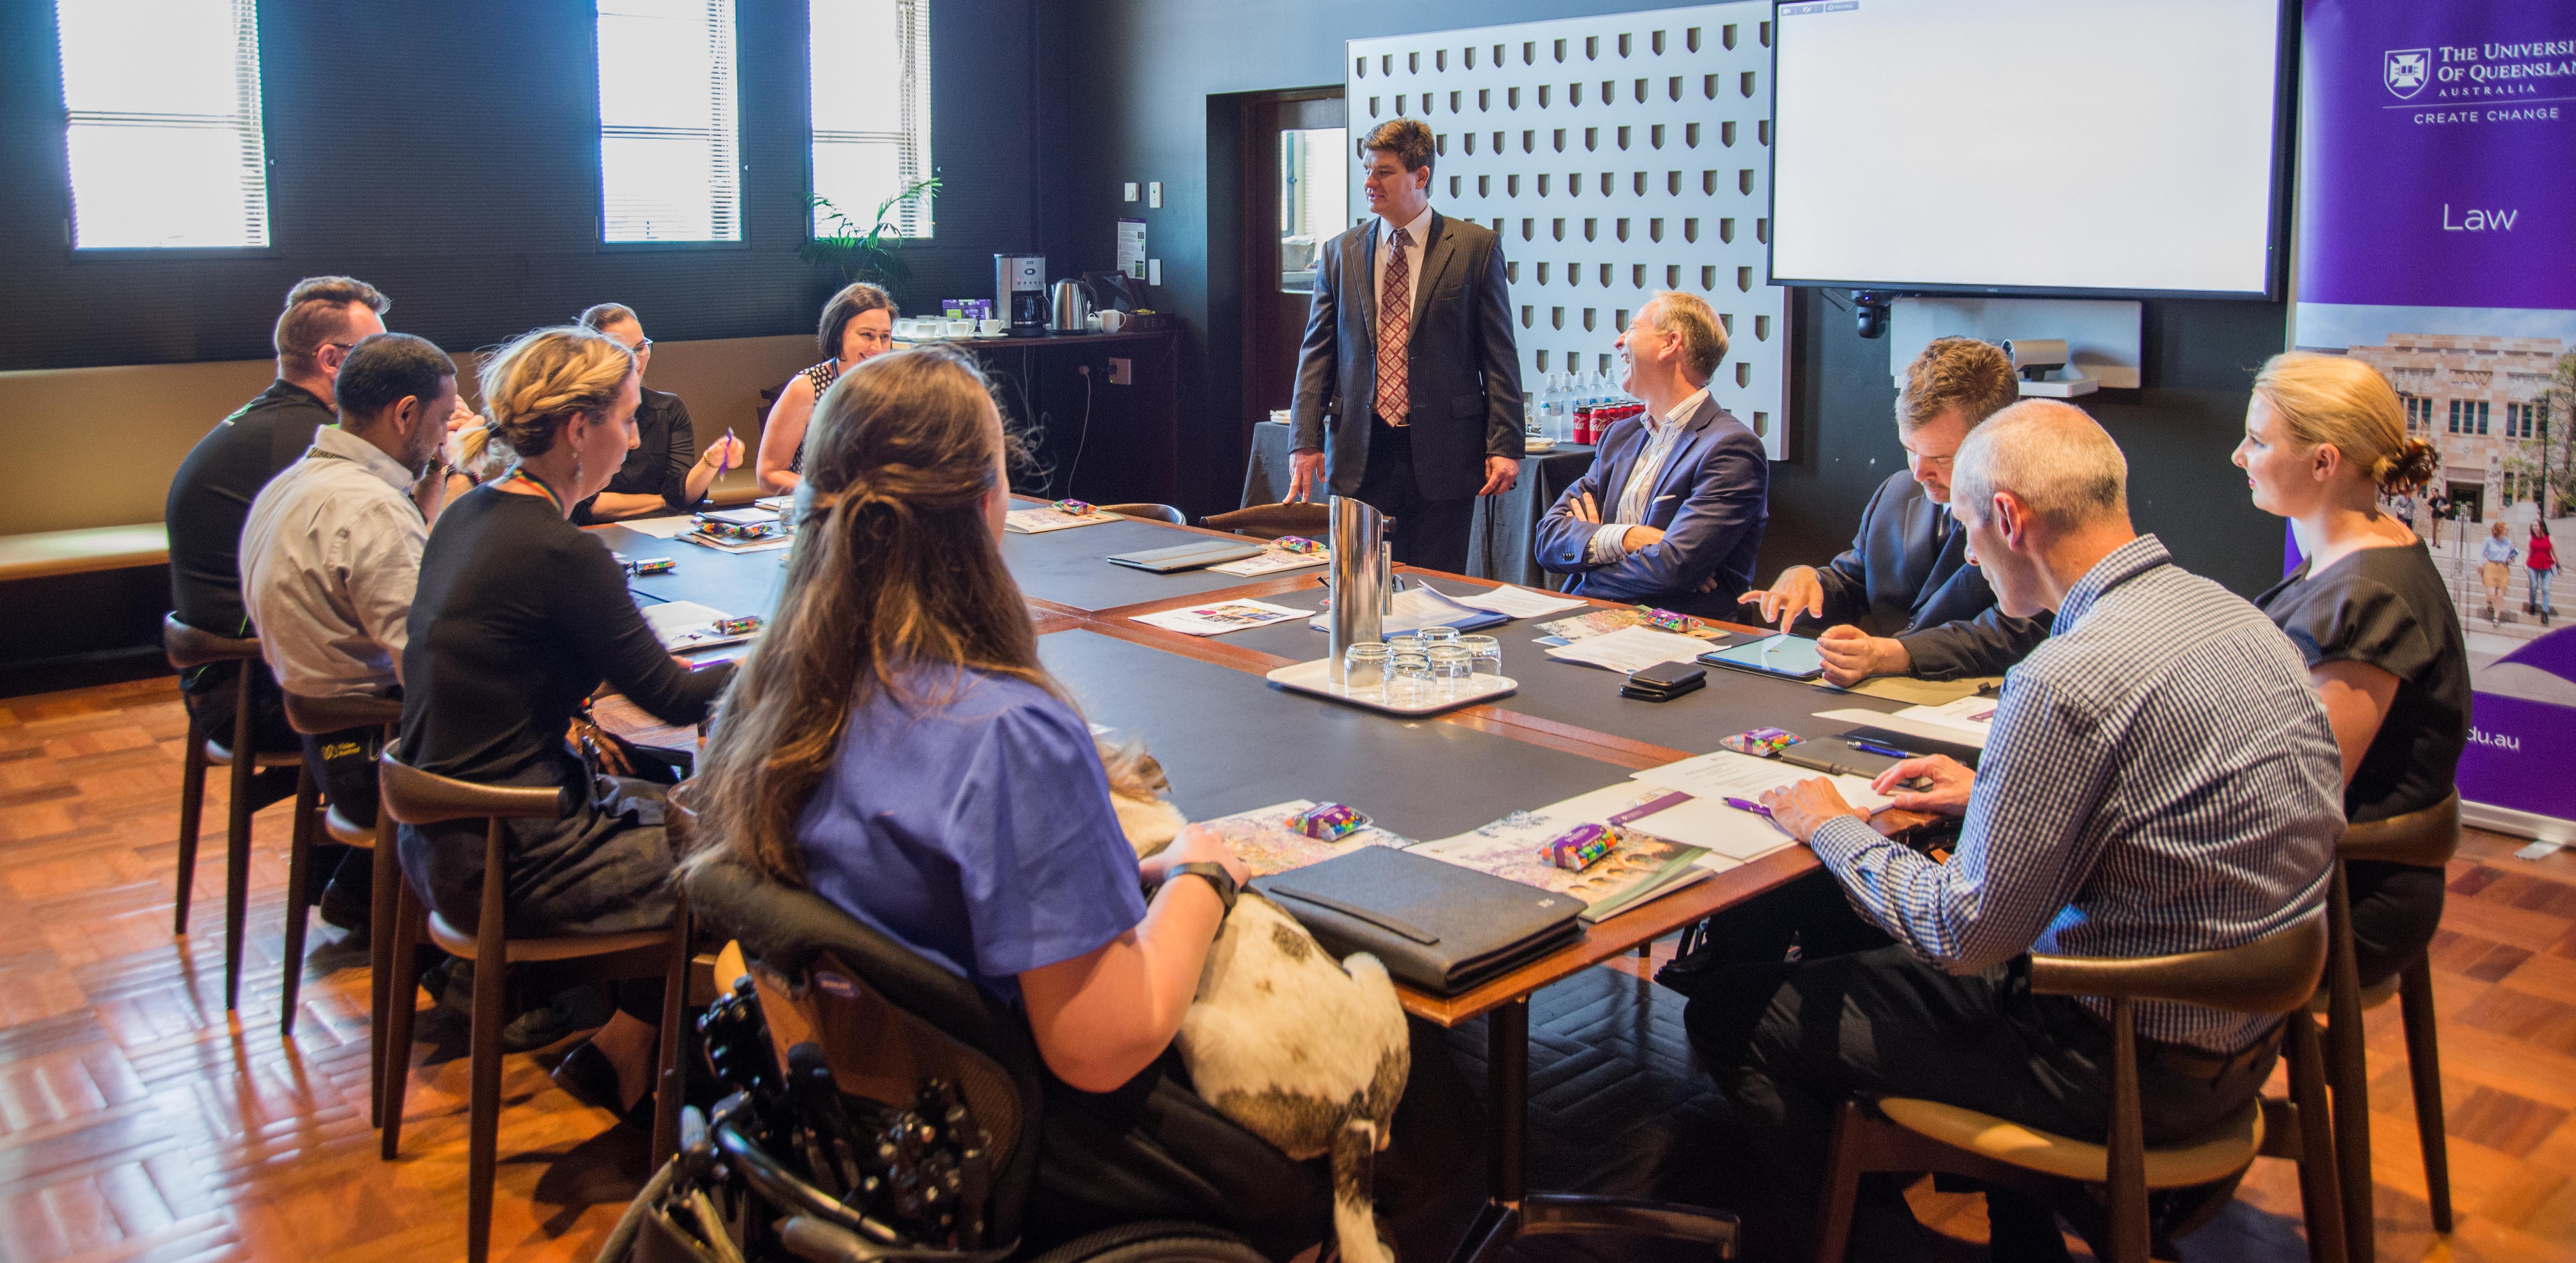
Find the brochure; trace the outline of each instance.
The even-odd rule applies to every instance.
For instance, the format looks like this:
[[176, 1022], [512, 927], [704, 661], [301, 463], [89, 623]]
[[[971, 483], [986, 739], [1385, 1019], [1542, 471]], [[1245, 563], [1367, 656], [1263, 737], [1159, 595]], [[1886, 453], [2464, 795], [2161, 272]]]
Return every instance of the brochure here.
[[1640, 824], [1618, 826], [1617, 841], [1609, 854], [1580, 870], [1560, 869], [1546, 855], [1548, 842], [1581, 824], [1606, 825], [1612, 817], [1666, 796], [1666, 788], [1631, 781], [1529, 811], [1518, 811], [1470, 832], [1414, 846], [1417, 853], [1555, 893], [1571, 895], [1587, 904], [1581, 919], [1594, 923], [1709, 876], [1711, 870], [1697, 863], [1707, 852], [1656, 836]]

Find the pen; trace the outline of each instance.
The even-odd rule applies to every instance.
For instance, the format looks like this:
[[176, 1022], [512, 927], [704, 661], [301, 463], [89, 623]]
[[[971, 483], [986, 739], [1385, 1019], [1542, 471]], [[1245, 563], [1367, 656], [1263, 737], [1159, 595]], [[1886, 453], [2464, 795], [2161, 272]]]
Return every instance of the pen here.
[[716, 474], [720, 477], [729, 470], [729, 460], [731, 445], [735, 441], [733, 430], [729, 427], [726, 434], [728, 442], [726, 448], [720, 453], [719, 468]]
[[1773, 816], [1769, 809], [1754, 801], [1729, 796], [1722, 799], [1726, 804], [1734, 808], [1762, 816], [1767, 819]]
[[1846, 739], [1846, 745], [1854, 750], [1902, 759], [1917, 757], [1913, 752], [1902, 750], [1861, 739]]
[[1625, 825], [1633, 821], [1677, 806], [1692, 799], [1692, 795], [1677, 791], [1659, 797], [1611, 816], [1607, 822], [1614, 826]]

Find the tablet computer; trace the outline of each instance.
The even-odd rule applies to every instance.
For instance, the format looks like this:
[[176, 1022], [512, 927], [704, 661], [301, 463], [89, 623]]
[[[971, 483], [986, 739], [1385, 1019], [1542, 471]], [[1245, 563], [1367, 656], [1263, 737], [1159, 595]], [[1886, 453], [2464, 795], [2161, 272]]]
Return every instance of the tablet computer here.
[[1778, 634], [1699, 655], [1697, 661], [1703, 664], [1756, 672], [1799, 681], [1812, 681], [1824, 674], [1815, 638]]

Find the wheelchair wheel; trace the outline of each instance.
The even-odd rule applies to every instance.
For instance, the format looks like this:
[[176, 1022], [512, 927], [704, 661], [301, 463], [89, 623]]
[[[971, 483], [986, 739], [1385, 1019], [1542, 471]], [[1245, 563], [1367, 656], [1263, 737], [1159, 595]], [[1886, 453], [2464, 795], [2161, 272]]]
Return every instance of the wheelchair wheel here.
[[1094, 1233], [1048, 1251], [1031, 1263], [1268, 1263], [1265, 1257], [1238, 1237], [1215, 1228], [1183, 1222], [1161, 1221], [1132, 1224]]

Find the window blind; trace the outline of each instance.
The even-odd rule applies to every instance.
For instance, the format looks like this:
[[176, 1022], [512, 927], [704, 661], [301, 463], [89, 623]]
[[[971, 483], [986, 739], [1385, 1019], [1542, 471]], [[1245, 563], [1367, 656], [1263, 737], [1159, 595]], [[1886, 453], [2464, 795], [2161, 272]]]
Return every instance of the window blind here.
[[739, 241], [741, 237], [735, 5], [732, 0], [596, 0], [603, 241]]
[[[931, 150], [929, 0], [811, 0], [809, 11], [813, 191], [866, 231], [879, 204], [933, 173]], [[925, 239], [933, 235], [931, 202], [916, 196], [889, 208], [888, 218], [898, 235]], [[813, 226], [818, 235], [831, 231], [830, 212], [817, 207]]]
[[72, 243], [75, 249], [265, 247], [269, 236], [256, 5], [253, 0], [57, 0], [66, 153], [72, 189]]

